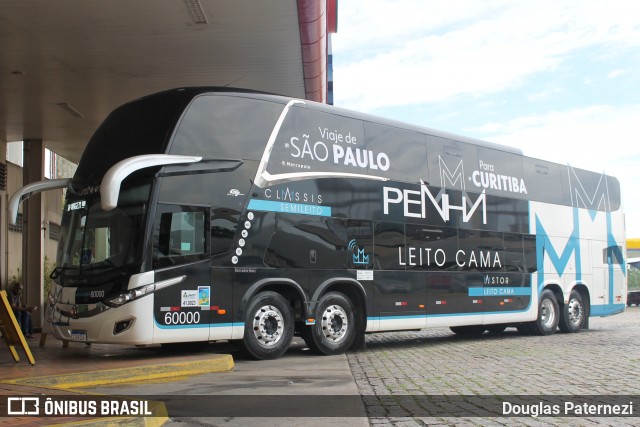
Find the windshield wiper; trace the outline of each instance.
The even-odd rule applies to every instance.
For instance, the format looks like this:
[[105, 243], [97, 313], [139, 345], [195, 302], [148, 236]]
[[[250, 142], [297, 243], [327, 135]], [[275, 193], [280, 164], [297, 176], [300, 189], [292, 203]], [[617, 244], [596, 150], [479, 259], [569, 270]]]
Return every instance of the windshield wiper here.
[[55, 280], [59, 277], [61, 273], [68, 269], [75, 268], [72, 266], [58, 266], [53, 269], [51, 275], [50, 273], [50, 278], [54, 280]]
[[50, 275], [50, 278], [56, 282], [58, 284], [62, 286], [65, 286], [63, 282], [64, 282], [65, 275], [63, 274], [65, 270], [77, 269], [76, 268], [78, 267], [72, 266], [58, 266], [60, 267], [55, 267]]
[[109, 268], [118, 273], [122, 276], [127, 274], [123, 271], [123, 267], [116, 265], [113, 261], [106, 257], [105, 259], [97, 263], [88, 266], [83, 270], [87, 271], [91, 271], [102, 270]]
[[109, 268], [116, 270], [120, 268], [111, 261], [106, 259], [98, 263], [92, 264], [91, 264], [85, 267], [84, 268], [85, 271], [92, 271], [101, 270]]

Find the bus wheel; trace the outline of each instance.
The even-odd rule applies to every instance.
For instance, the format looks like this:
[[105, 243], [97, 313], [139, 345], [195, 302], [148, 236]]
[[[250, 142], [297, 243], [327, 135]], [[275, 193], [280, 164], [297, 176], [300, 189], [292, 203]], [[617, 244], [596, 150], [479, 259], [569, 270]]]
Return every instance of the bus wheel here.
[[540, 295], [538, 311], [538, 317], [536, 321], [531, 323], [532, 332], [537, 335], [549, 335], [554, 334], [558, 326], [560, 316], [558, 303], [552, 291], [546, 288]]
[[336, 292], [330, 292], [322, 297], [318, 304], [315, 324], [311, 326], [308, 334], [305, 340], [313, 352], [326, 355], [332, 355], [344, 353], [352, 344], [355, 338], [356, 330], [356, 325], [353, 305], [349, 299], [344, 294]]
[[586, 317], [585, 309], [581, 294], [575, 290], [572, 290], [569, 298], [569, 302], [565, 304], [561, 313], [559, 325], [561, 331], [571, 333], [579, 332], [582, 328]]
[[486, 327], [482, 325], [471, 325], [467, 326], [462, 326], [450, 327], [450, 330], [456, 334], [456, 335], [468, 337], [478, 336], [482, 335], [486, 331]]
[[244, 350], [252, 357], [256, 359], [274, 359], [283, 355], [287, 350], [292, 340], [294, 331], [294, 317], [288, 301], [278, 293], [267, 291], [256, 295], [249, 305], [246, 313], [244, 337], [242, 343]]

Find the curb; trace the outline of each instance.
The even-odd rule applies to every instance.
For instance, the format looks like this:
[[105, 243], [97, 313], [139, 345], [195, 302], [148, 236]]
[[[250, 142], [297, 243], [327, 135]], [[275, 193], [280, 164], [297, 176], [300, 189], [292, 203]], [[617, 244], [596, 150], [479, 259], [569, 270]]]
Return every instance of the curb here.
[[[234, 366], [232, 355], [215, 355], [207, 359], [185, 362], [174, 362], [126, 368], [119, 368], [96, 371], [35, 377], [1, 381], [2, 383], [72, 392], [77, 394], [79, 388], [154, 380], [159, 380], [203, 374], [230, 371]], [[126, 417], [91, 419], [50, 425], [63, 426], [134, 426], [157, 427], [161, 426], [170, 419], [164, 402], [149, 400], [149, 408], [153, 415], [149, 417]]]
[[231, 355], [216, 355], [209, 359], [185, 362], [178, 362], [123, 368], [67, 374], [54, 375], [3, 381], [3, 383], [50, 388], [62, 390], [108, 385], [169, 378], [227, 371], [233, 369], [234, 363]]

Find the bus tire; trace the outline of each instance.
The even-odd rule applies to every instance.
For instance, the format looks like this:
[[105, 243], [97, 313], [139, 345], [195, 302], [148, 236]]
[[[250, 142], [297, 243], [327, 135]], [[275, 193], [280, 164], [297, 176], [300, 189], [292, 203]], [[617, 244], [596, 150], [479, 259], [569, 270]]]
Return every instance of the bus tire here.
[[561, 311], [559, 327], [562, 332], [569, 333], [575, 333], [580, 331], [583, 327], [586, 317], [586, 311], [581, 294], [577, 290], [572, 290], [570, 294], [569, 301], [566, 305], [565, 303], [562, 311]]
[[270, 291], [260, 293], [253, 298], [246, 311], [245, 320], [244, 336], [242, 342], [242, 346], [246, 353], [253, 358], [261, 360], [280, 358], [287, 350], [292, 340], [294, 332], [294, 316], [289, 302], [280, 294]]
[[315, 320], [315, 324], [310, 326], [308, 332], [302, 335], [309, 347], [314, 353], [325, 355], [331, 355], [342, 354], [350, 348], [355, 338], [356, 332], [356, 325], [354, 308], [352, 303], [348, 297], [341, 293], [337, 292], [331, 292], [324, 295], [320, 300], [317, 307], [317, 314]]
[[560, 315], [559, 306], [554, 294], [551, 290], [545, 289], [540, 295], [538, 309], [538, 315], [537, 320], [531, 323], [531, 330], [533, 334], [545, 336], [555, 333], [560, 319]]
[[482, 325], [469, 325], [467, 326], [460, 326], [450, 327], [451, 331], [460, 336], [469, 337], [479, 336], [483, 335], [486, 330], [486, 327]]

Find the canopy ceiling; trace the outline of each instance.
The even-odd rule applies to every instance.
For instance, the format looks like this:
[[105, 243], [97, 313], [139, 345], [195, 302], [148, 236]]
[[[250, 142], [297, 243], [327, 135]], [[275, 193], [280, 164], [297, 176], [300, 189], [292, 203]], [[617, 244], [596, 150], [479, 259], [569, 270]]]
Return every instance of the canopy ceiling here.
[[[147, 0], [64, 0], [60, 1], [22, 0], [0, 4], [0, 140], [43, 139], [49, 149], [77, 163], [88, 139], [105, 116], [118, 105], [144, 95], [171, 88], [189, 86], [229, 86], [253, 89], [301, 98], [310, 98], [309, 82], [323, 78], [326, 53], [325, 3], [314, 0], [232, 0], [180, 0], [169, 1]], [[308, 50], [315, 43], [325, 47], [320, 67]], [[324, 19], [316, 19], [319, 13]]]

